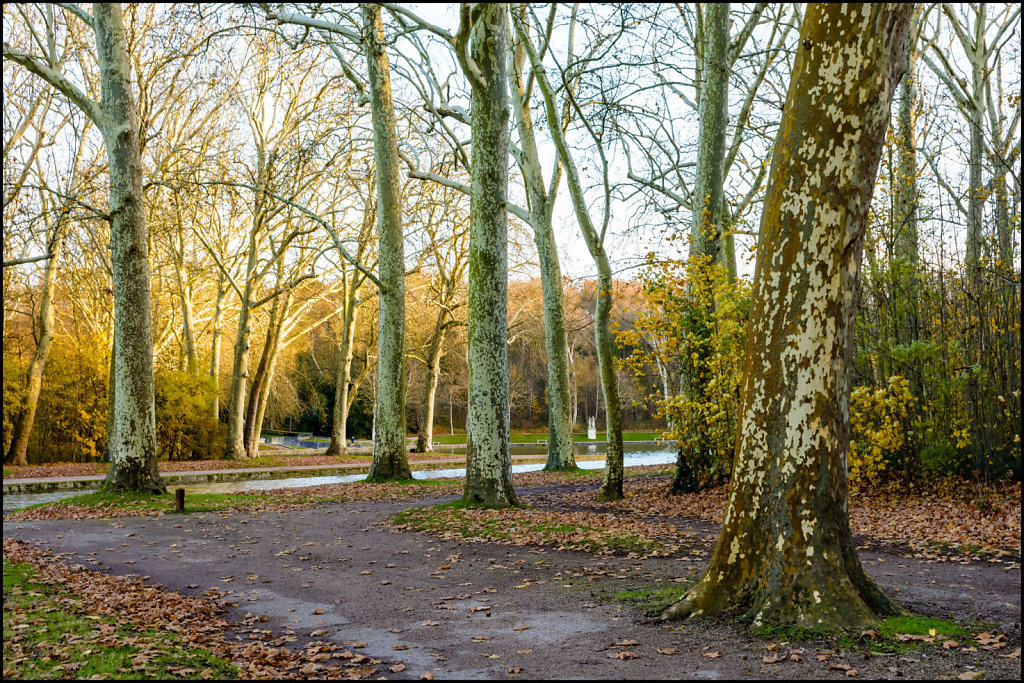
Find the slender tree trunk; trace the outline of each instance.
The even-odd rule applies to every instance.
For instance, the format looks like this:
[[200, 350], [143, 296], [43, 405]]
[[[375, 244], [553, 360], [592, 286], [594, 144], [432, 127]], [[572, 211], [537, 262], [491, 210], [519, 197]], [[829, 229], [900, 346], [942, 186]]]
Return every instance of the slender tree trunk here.
[[[27, 465], [27, 449], [33, 426], [41, 389], [43, 375], [53, 337], [53, 296], [55, 287], [57, 264], [62, 248], [63, 238], [59, 236], [53, 242], [50, 250], [51, 258], [47, 260], [43, 278], [38, 321], [39, 336], [26, 376], [26, 396], [24, 405], [15, 422], [10, 446], [5, 461], [20, 466]], [[53, 232], [62, 230], [59, 222], [52, 227]]]
[[350, 402], [349, 398], [352, 364], [354, 352], [354, 340], [358, 315], [357, 300], [357, 291], [353, 283], [346, 294], [345, 309], [342, 328], [342, 336], [339, 354], [340, 358], [336, 381], [331, 440], [326, 455], [343, 455], [346, 451], [347, 429], [347, 420]]
[[287, 316], [292, 294], [289, 293], [275, 300], [272, 309], [263, 350], [249, 391], [245, 416], [245, 448], [248, 458], [258, 457], [258, 439], [262, 422], [261, 404], [265, 404], [270, 377], [270, 367], [277, 356], [285, 317]]
[[723, 231], [724, 163], [726, 147], [726, 128], [728, 123], [729, 33], [729, 3], [711, 3], [706, 6], [704, 60], [702, 72], [705, 76], [699, 102], [699, 128], [696, 176], [694, 183], [691, 230], [691, 253], [707, 257], [709, 262], [728, 269], [729, 259], [722, 235]]
[[121, 8], [119, 4], [98, 4], [93, 7], [98, 62], [100, 67], [104, 123], [102, 131], [106, 145], [110, 180], [111, 250], [115, 316], [115, 440], [111, 449], [111, 467], [104, 484], [105, 488], [161, 492], [165, 490], [157, 466], [150, 282], [138, 122], [131, 80]]
[[598, 277], [598, 291], [594, 322], [596, 347], [606, 414], [606, 463], [602, 485], [598, 500], [617, 500], [623, 498], [623, 446], [621, 409], [615, 372], [610, 325], [610, 315], [613, 299], [612, 271], [605, 252], [602, 247], [597, 253]]
[[479, 15], [472, 29], [470, 57], [478, 73], [467, 73], [471, 82], [472, 170], [468, 289], [468, 359], [467, 464], [463, 501], [492, 506], [517, 506], [518, 502], [512, 483], [510, 447], [507, 330], [507, 180], [509, 105], [507, 91], [505, 3], [479, 5]]
[[[275, 374], [277, 361], [279, 357], [281, 349], [279, 332], [277, 340], [268, 362], [268, 366], [265, 379], [262, 384], [254, 420], [255, 428], [255, 433], [257, 437], [263, 423]], [[249, 451], [250, 458], [259, 457], [258, 438], [254, 438], [252, 447]]]
[[[709, 340], [712, 334], [711, 325], [714, 314], [713, 269], [734, 267], [729, 276], [735, 277], [735, 255], [729, 255], [726, 249], [734, 244], [723, 238], [724, 165], [728, 116], [729, 43], [729, 3], [713, 3], [706, 6], [701, 71], [704, 75], [699, 102], [699, 128], [697, 164], [693, 195], [691, 223], [691, 253], [698, 275], [691, 284], [703, 309], [691, 338], [698, 340], [692, 374], [688, 379], [688, 391], [694, 401], [704, 403], [711, 378], [706, 370]], [[672, 493], [694, 492], [700, 488], [702, 471], [708, 461], [708, 441], [704, 432], [698, 429], [696, 434], [681, 436]]]
[[214, 390], [211, 407], [211, 414], [214, 421], [219, 421], [219, 401], [220, 393], [219, 376], [222, 334], [222, 323], [224, 308], [224, 299], [228, 291], [224, 286], [223, 276], [218, 277], [215, 312], [211, 327], [211, 351], [209, 376], [213, 378]]
[[384, 286], [379, 295], [377, 413], [373, 458], [368, 481], [412, 479], [406, 448], [406, 429], [404, 239], [402, 228], [401, 182], [389, 64], [385, 48], [380, 5], [363, 5], [363, 46], [367, 62], [377, 180], [377, 221], [379, 245], [379, 277]]
[[[115, 367], [115, 342], [111, 328], [111, 341], [109, 353], [108, 374], [107, 411], [104, 448], [102, 460], [110, 463], [113, 445], [116, 440], [115, 435], [116, 423], [114, 419], [115, 413], [116, 380]], [[112, 315], [111, 322], [111, 327], [113, 327], [114, 320]]]
[[[237, 325], [228, 414], [228, 434], [225, 451], [224, 459], [246, 459], [246, 453], [244, 437], [244, 428], [245, 414], [244, 410], [248, 372], [248, 359], [251, 331], [250, 327], [251, 283], [247, 281], [240, 303]], [[249, 259], [254, 259], [254, 254]]]
[[760, 231], [740, 424], [729, 502], [718, 543], [703, 579], [662, 616], [666, 618], [708, 615], [735, 608], [747, 610], [755, 625], [788, 623], [815, 629], [862, 627], [899, 610], [876, 586], [861, 567], [849, 528], [846, 466], [849, 442], [849, 399], [860, 262], [869, 204], [889, 118], [892, 94], [906, 67], [906, 36], [912, 5], [843, 5], [811, 4], [806, 11], [784, 112], [775, 146]]
[[[900, 299], [907, 302], [907, 311], [895, 321], [898, 328], [897, 342], [907, 344], [917, 339], [919, 335], [918, 295], [919, 261], [917, 162], [916, 151], [917, 87], [915, 45], [916, 26], [921, 11], [918, 6], [914, 12], [907, 40], [908, 68], [901, 82], [897, 127], [898, 148], [899, 152], [896, 197], [895, 225], [897, 232], [895, 239], [896, 263], [889, 266], [896, 268]], [[922, 399], [923, 385], [920, 363], [912, 361], [907, 373], [910, 392], [918, 399]]]
[[174, 270], [177, 281], [180, 306], [182, 310], [183, 322], [182, 329], [187, 371], [189, 375], [197, 375], [199, 371], [199, 356], [195, 337], [192, 302], [192, 286], [185, 272], [184, 228], [182, 224], [181, 210], [177, 194], [174, 193], [174, 208], [178, 234], [177, 252], [174, 259]]
[[[543, 294], [543, 308], [548, 377], [548, 407], [549, 431], [547, 460], [544, 470], [577, 470], [573, 451], [572, 410], [570, 395], [567, 340], [565, 321], [563, 282], [551, 218], [554, 197], [547, 194], [540, 162], [522, 68], [524, 53], [522, 45], [513, 39], [511, 62], [512, 68], [509, 73], [511, 100], [523, 152], [521, 162], [528, 198], [531, 221], [540, 269]], [[517, 4], [511, 9], [524, 21], [525, 5]], [[557, 187], [553, 182], [552, 195]]]
[[426, 365], [427, 373], [423, 386], [420, 405], [424, 413], [419, 425], [416, 446], [416, 451], [422, 453], [431, 452], [436, 392], [447, 326], [448, 312], [442, 308], [439, 312], [430, 341]]

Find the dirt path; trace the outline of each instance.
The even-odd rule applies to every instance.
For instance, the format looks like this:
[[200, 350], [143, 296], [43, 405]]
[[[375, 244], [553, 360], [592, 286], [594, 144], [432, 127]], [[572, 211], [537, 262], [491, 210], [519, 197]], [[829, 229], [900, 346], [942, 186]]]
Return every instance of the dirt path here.
[[[400, 509], [439, 501], [334, 504], [316, 509], [252, 515], [212, 513], [146, 518], [3, 523], [4, 534], [47, 547], [89, 568], [151, 577], [150, 581], [195, 597], [214, 589], [233, 602], [227, 618], [239, 624], [248, 612], [269, 617], [256, 627], [295, 636], [292, 650], [310, 640], [367, 643], [354, 651], [406, 667], [388, 677], [417, 679], [429, 670], [439, 678], [846, 678], [843, 670], [827, 668], [831, 663], [856, 668], [862, 677], [950, 677], [977, 671], [985, 678], [1020, 678], [1020, 661], [987, 652], [967, 653], [927, 646], [903, 655], [865, 657], [862, 653], [835, 652], [818, 661], [831, 646], [823, 642], [787, 643], [774, 652], [804, 649], [802, 660], [765, 664], [766, 647], [778, 641], [751, 636], [741, 626], [726, 622], [668, 625], [652, 621], [634, 607], [608, 599], [617, 591], [670, 587], [676, 578], [695, 580], [717, 530], [713, 524], [678, 522], [696, 535], [691, 558], [630, 559], [498, 544], [445, 541], [416, 532], [393, 532], [382, 522]], [[1020, 570], [983, 563], [937, 563], [866, 550], [861, 554], [871, 575], [906, 607], [928, 616], [995, 623], [1011, 640], [1007, 653], [1020, 646]], [[242, 628], [233, 636], [245, 640], [251, 635]]]

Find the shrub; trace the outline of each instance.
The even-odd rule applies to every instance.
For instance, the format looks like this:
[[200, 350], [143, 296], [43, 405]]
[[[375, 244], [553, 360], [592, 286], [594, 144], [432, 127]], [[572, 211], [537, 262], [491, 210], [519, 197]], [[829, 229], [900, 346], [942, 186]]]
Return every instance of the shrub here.
[[208, 376], [199, 376], [176, 370], [158, 370], [155, 374], [155, 401], [158, 450], [160, 457], [173, 460], [204, 459], [218, 458], [223, 451], [225, 438], [224, 430], [212, 416], [210, 408], [217, 388], [213, 379]]

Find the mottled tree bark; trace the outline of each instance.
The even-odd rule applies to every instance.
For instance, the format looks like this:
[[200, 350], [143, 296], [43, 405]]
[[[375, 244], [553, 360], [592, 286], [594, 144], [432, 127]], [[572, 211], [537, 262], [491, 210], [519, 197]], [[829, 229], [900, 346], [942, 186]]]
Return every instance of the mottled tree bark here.
[[95, 4], [92, 10], [101, 80], [103, 123], [100, 127], [106, 144], [110, 182], [111, 250], [115, 315], [114, 348], [115, 364], [115, 433], [111, 454], [111, 468], [104, 482], [105, 488], [156, 491], [165, 490], [158, 473], [155, 421], [150, 283], [138, 123], [120, 4]]
[[691, 226], [691, 253], [709, 257], [710, 262], [728, 269], [729, 262], [723, 238], [722, 212], [724, 192], [724, 165], [726, 146], [726, 128], [728, 123], [729, 31], [729, 3], [711, 3], [706, 6], [703, 74], [704, 78], [698, 105], [699, 129], [697, 163], [693, 194]]
[[377, 181], [377, 221], [379, 245], [379, 278], [383, 286], [379, 295], [379, 319], [376, 428], [373, 458], [368, 481], [412, 478], [406, 450], [406, 431], [405, 334], [404, 240], [402, 226], [401, 181], [388, 57], [385, 48], [380, 5], [363, 5], [363, 47], [367, 62]]
[[900, 611], [867, 576], [859, 561], [849, 528], [847, 465], [854, 323], [859, 292], [859, 271], [868, 209], [887, 126], [893, 92], [906, 67], [906, 36], [912, 5], [841, 5], [811, 4], [806, 12], [786, 104], [775, 146], [760, 231], [738, 440], [729, 501], [718, 544], [702, 580], [663, 615], [663, 619], [707, 615], [733, 608], [746, 609], [756, 625], [787, 623], [809, 628], [859, 627]]
[[463, 501], [492, 506], [519, 505], [512, 483], [510, 450], [507, 333], [507, 177], [509, 110], [507, 88], [505, 3], [476, 5], [477, 16], [472, 28], [470, 54], [463, 64], [471, 83], [472, 168], [468, 292], [468, 354], [467, 463]]

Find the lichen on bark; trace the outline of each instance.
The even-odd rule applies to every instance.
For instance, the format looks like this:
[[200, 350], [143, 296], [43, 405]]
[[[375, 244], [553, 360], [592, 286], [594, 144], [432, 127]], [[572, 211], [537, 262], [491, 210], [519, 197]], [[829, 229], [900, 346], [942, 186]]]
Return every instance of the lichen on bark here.
[[736, 608], [745, 610], [755, 623], [791, 624], [816, 629], [860, 627], [901, 611], [864, 572], [853, 544], [848, 517], [847, 455], [849, 444], [849, 403], [854, 323], [859, 292], [859, 270], [867, 214], [894, 90], [906, 67], [906, 34], [912, 7], [895, 5], [810, 5], [806, 14], [786, 104], [776, 143], [760, 230], [741, 412], [729, 501], [719, 540], [702, 580], [662, 618], [701, 616]]
[[384, 41], [380, 5], [363, 5], [363, 47], [367, 62], [371, 99], [371, 107], [377, 182], [377, 222], [379, 246], [379, 276], [382, 286], [379, 295], [376, 431], [373, 456], [368, 481], [402, 480], [412, 478], [406, 451], [405, 314], [405, 268], [400, 176], [396, 126], [392, 97], [389, 64]]
[[476, 7], [478, 14], [472, 28], [469, 62], [471, 83], [472, 169], [468, 282], [468, 356], [469, 376], [467, 420], [467, 464], [463, 500], [488, 506], [519, 505], [512, 483], [510, 449], [507, 338], [507, 174], [509, 106], [507, 94], [505, 4], [487, 4]]

